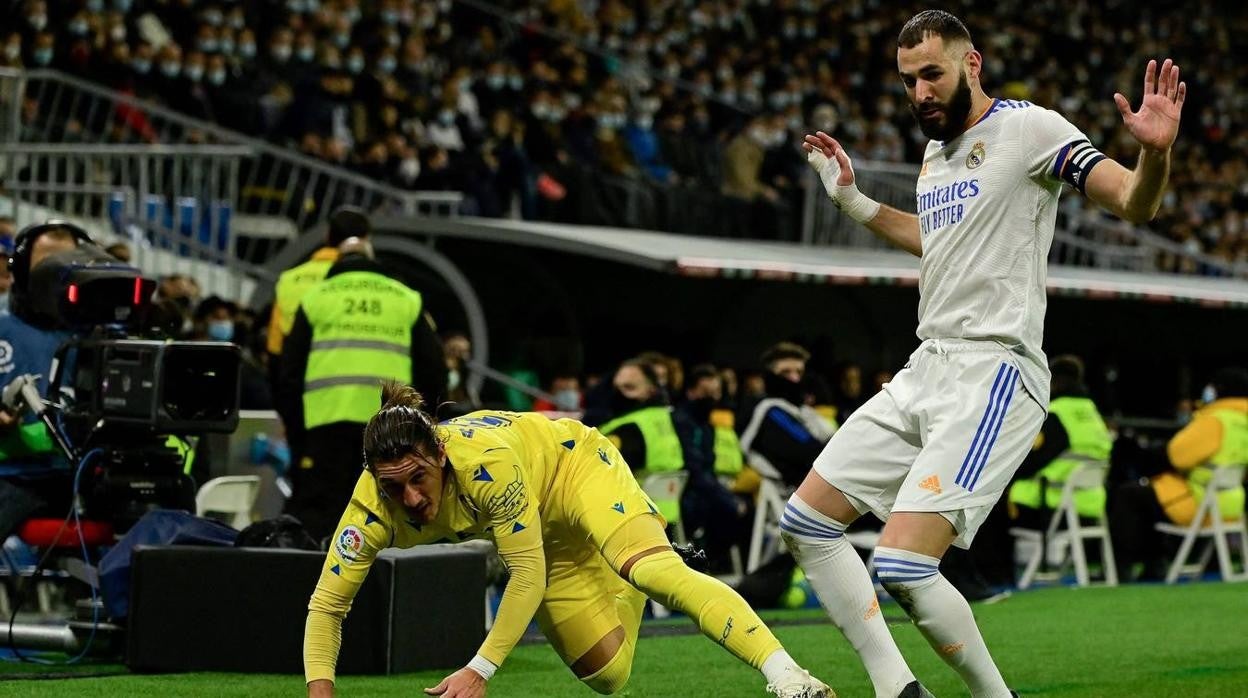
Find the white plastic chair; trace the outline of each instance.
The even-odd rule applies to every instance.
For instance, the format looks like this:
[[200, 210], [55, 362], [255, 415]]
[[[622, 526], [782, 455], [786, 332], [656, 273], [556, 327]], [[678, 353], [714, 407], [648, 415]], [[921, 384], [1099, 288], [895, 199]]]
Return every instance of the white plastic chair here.
[[[1158, 523], [1155, 528], [1163, 534], [1182, 537], [1182, 543], [1168, 570], [1166, 582], [1173, 585], [1182, 574], [1198, 575], [1204, 571], [1211, 557], [1210, 550], [1216, 550], [1222, 579], [1226, 581], [1239, 581], [1248, 580], [1248, 525], [1242, 513], [1237, 519], [1225, 520], [1219, 506], [1217, 493], [1242, 487], [1245, 473], [1242, 467], [1221, 467], [1214, 469], [1203, 499], [1191, 524], [1184, 526], [1168, 523]], [[1197, 538], [1212, 537], [1212, 546], [1206, 548], [1198, 563], [1191, 565], [1186, 564]], [[1230, 544], [1232, 534], [1238, 534], [1242, 570], [1234, 572], [1230, 552]]]
[[[642, 476], [640, 483], [643, 491], [658, 505], [672, 530], [675, 542], [682, 545], [687, 544], [680, 508], [681, 497], [688, 481], [688, 472], [683, 470], [652, 473], [637, 473]], [[663, 504], [670, 505], [664, 508]]]
[[747, 462], [761, 477], [745, 570], [746, 574], [752, 573], [778, 553], [780, 544], [779, 523], [787, 500], [793, 490], [785, 485], [779, 472], [766, 458], [756, 453], [747, 453]]
[[252, 512], [260, 487], [260, 477], [253, 475], [225, 476], [212, 479], [205, 483], [196, 494], [197, 515], [202, 517], [211, 513], [228, 515], [226, 523], [239, 530], [252, 523]]
[[1059, 571], [1069, 562], [1073, 562], [1078, 586], [1085, 587], [1091, 584], [1083, 543], [1087, 539], [1100, 539], [1105, 580], [1106, 586], [1116, 586], [1118, 582], [1115, 560], [1106, 516], [1102, 511], [1093, 525], [1082, 524], [1074, 499], [1076, 492], [1103, 487], [1108, 468], [1108, 463], [1065, 454], [1061, 457], [1080, 459], [1084, 462], [1070, 473], [1062, 488], [1060, 503], [1054, 512], [1045, 532], [1024, 528], [1011, 528], [1010, 532], [1017, 540], [1031, 543], [1032, 549], [1018, 584], [1019, 589], [1027, 589], [1033, 582], [1045, 556], [1059, 560]]

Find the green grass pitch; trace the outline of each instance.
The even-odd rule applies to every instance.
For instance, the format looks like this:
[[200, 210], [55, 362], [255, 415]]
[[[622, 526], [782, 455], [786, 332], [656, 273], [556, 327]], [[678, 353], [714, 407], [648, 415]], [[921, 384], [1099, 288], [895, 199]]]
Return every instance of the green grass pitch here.
[[[998, 604], [974, 606], [980, 626], [1006, 678], [1024, 696], [1118, 698], [1147, 696], [1220, 697], [1248, 696], [1248, 584], [1201, 583], [1170, 587], [1148, 585], [1117, 588], [1051, 588], [1018, 594]], [[629, 686], [620, 695], [632, 697], [743, 697], [764, 695], [762, 677], [699, 635], [659, 635], [642, 638]], [[243, 698], [302, 695], [301, 676], [221, 674], [121, 675], [93, 678], [13, 680], [0, 682], [0, 695], [85, 698], [93, 696], [236, 696]], [[842, 636], [815, 611], [765, 613], [767, 620], [779, 620], [775, 631], [792, 655], [847, 698], [873, 696], [863, 668]], [[595, 696], [575, 680], [545, 643], [520, 646], [489, 686], [491, 698]], [[938, 696], [968, 695], [955, 673], [942, 664], [912, 625], [902, 622], [891, 627], [915, 674]], [[425, 673], [383, 677], [344, 676], [339, 680], [339, 696], [417, 696], [446, 672]], [[10, 677], [21, 668], [7, 662], [0, 669]], [[887, 617], [900, 616], [895, 604], [883, 605]], [[121, 670], [84, 666], [79, 671]]]

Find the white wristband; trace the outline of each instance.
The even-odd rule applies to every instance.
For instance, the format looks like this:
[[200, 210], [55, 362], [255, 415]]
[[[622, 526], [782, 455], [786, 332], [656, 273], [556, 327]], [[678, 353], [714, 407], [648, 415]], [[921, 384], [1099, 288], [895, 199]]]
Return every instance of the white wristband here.
[[862, 193], [854, 183], [846, 186], [836, 186], [836, 196], [830, 196], [834, 204], [845, 214], [862, 225], [874, 218], [880, 210], [881, 204]]
[[490, 680], [496, 671], [498, 667], [488, 660], [478, 654], [471, 659], [466, 666], [481, 676], [486, 681]]

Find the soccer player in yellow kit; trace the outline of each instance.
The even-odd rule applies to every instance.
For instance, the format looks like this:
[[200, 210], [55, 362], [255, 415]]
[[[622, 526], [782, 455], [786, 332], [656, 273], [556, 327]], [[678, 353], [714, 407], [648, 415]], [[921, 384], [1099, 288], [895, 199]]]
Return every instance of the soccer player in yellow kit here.
[[553, 421], [539, 414], [481, 411], [437, 425], [422, 409], [422, 399], [413, 389], [390, 382], [383, 390], [383, 407], [365, 427], [365, 467], [339, 525], [311, 601], [305, 631], [304, 660], [309, 696], [332, 694], [342, 621], [378, 550], [491, 537], [511, 574], [494, 624], [475, 658], [426, 693], [451, 698], [478, 698], [534, 617], [558, 654], [582, 682], [601, 694], [619, 691], [628, 681], [646, 595], [693, 618], [703, 633], [764, 674], [770, 692], [788, 698], [828, 698], [835, 693], [796, 664], [745, 601], [723, 583], [690, 569], [669, 545], [664, 522], [613, 445], [595, 430], [569, 418]]

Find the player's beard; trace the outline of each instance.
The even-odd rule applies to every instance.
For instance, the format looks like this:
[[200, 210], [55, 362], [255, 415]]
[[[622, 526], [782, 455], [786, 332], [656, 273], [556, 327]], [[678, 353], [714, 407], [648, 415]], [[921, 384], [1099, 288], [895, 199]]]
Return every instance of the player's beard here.
[[960, 135], [965, 129], [965, 124], [970, 112], [972, 104], [971, 92], [965, 71], [962, 70], [957, 88], [947, 104], [940, 105], [939, 110], [925, 118], [917, 105], [911, 103], [910, 107], [921, 131], [929, 139], [946, 142]]

